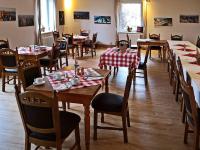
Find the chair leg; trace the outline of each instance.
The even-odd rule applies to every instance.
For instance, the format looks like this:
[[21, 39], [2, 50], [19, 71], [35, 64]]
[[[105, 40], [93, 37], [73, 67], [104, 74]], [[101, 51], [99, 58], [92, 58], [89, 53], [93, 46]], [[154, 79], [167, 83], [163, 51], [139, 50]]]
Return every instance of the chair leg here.
[[5, 92], [5, 75], [6, 74], [2, 73], [2, 91]]
[[[197, 129], [195, 129], [194, 134], [194, 150], [199, 150], [199, 130]], [[198, 128], [198, 127], [197, 126], [197, 128]]]
[[66, 66], [68, 66], [68, 58], [67, 53], [65, 59], [66, 57]]
[[126, 120], [126, 114], [123, 114], [122, 117], [123, 133], [124, 137], [124, 143], [128, 143], [127, 129]]
[[64, 111], [66, 111], [66, 102], [62, 102], [62, 106]]
[[182, 118], [182, 123], [185, 123], [186, 119], [186, 109], [183, 103], [183, 107]]
[[129, 109], [127, 111], [127, 124], [129, 128], [130, 126], [130, 120]]
[[25, 150], [31, 150], [31, 143], [29, 141], [28, 137], [25, 137]]
[[62, 57], [60, 57], [60, 68], [62, 68]]
[[43, 71], [45, 76], [46, 76], [46, 71], [45, 67], [43, 67]]
[[70, 108], [70, 102], [67, 102], [67, 106], [69, 110]]
[[79, 124], [75, 129], [75, 139], [77, 147], [78, 150], [81, 150], [80, 141], [80, 137]]
[[97, 124], [98, 118], [98, 114], [96, 110], [94, 110], [94, 131], [93, 135], [94, 133], [93, 138], [95, 140], [97, 140]]
[[104, 113], [101, 113], [101, 123], [104, 123]]
[[149, 84], [148, 83], [147, 70], [147, 68], [145, 68], [144, 71], [144, 75], [145, 85]]
[[176, 87], [175, 92], [175, 99], [177, 103], [178, 101], [179, 89], [180, 82], [178, 78], [177, 81], [177, 83], [175, 89]]

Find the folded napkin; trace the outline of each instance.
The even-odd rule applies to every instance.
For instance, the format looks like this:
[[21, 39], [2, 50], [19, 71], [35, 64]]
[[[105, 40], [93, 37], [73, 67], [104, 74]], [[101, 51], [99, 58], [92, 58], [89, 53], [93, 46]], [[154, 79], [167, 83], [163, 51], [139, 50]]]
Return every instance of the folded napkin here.
[[194, 57], [196, 57], [196, 54], [188, 53], [190, 54], [185, 54], [182, 56]]
[[88, 77], [102, 77], [101, 74], [100, 74], [93, 69], [91, 68], [87, 68], [89, 69], [85, 69], [84, 72], [85, 76]]

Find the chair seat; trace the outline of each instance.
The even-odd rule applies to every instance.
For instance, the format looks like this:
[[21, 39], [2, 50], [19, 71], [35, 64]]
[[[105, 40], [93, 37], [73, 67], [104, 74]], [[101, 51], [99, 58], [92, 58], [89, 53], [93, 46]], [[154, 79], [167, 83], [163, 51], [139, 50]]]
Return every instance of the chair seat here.
[[98, 94], [93, 100], [92, 103], [92, 107], [95, 109], [99, 111], [112, 112], [121, 112], [122, 108], [123, 97], [122, 96], [111, 93], [100, 93], [102, 94]]
[[[79, 116], [73, 113], [69, 112], [60, 111], [60, 119], [61, 131], [61, 135], [62, 139], [64, 139], [78, 126], [81, 119]], [[55, 133], [47, 134], [43, 134], [35, 132], [32, 132], [30, 135], [30, 137], [36, 138], [42, 140], [55, 141], [56, 139]]]
[[[43, 66], [49, 66], [51, 62], [51, 58], [47, 56], [40, 58], [40, 65]], [[57, 63], [57, 60], [53, 60], [52, 64], [53, 62], [53, 64]]]
[[6, 73], [17, 73], [18, 72], [17, 68], [15, 69], [5, 69], [4, 73], [5, 72]]

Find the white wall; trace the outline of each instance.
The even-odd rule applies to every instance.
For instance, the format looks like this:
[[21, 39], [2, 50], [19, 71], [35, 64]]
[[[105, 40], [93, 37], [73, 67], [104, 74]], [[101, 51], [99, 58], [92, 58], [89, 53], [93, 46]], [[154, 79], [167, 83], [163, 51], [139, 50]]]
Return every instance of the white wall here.
[[29, 27], [18, 27], [18, 15], [34, 15], [34, 0], [0, 0], [0, 7], [12, 8], [16, 8], [16, 21], [8, 21], [6, 22], [0, 21], [0, 39], [3, 39], [8, 38], [11, 48], [15, 48], [17, 46], [24, 46], [29, 45], [34, 43], [34, 28], [33, 26]]
[[[200, 0], [151, 0], [151, 1], [148, 5], [148, 32], [151, 33], [160, 33], [161, 35], [161, 39], [170, 39], [171, 33], [174, 34], [179, 34], [183, 35], [184, 40], [188, 40], [194, 43], [196, 43], [197, 37], [200, 33], [200, 23], [181, 23], [179, 22], [179, 18], [180, 14], [187, 15], [200, 15]], [[154, 17], [171, 17], [173, 20], [173, 26], [165, 27], [155, 27], [154, 24]]]
[[[77, 34], [80, 33], [80, 29], [86, 29], [90, 31], [90, 32], [91, 37], [94, 32], [98, 32], [97, 40], [105, 44], [114, 44], [115, 42], [115, 33], [116, 33], [115, 29], [114, 10], [114, 0], [72, 0], [72, 5], [71, 9], [67, 9], [63, 7], [64, 2], [65, 1], [61, 0], [57, 3], [58, 12], [60, 10], [65, 10], [65, 21], [66, 25], [64, 26], [60, 26], [59, 29], [65, 32]], [[75, 11], [89, 11], [90, 13], [90, 19], [88, 20], [74, 20], [73, 17], [73, 12]], [[111, 16], [111, 24], [94, 24], [94, 17], [95, 15], [104, 16]]]

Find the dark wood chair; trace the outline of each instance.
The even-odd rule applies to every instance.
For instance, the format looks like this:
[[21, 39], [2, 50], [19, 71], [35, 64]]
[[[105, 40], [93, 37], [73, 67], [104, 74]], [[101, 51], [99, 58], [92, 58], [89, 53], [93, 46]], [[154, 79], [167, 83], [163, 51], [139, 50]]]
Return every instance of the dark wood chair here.
[[[138, 68], [136, 70], [134, 77], [134, 82], [135, 84], [136, 77], [143, 78], [144, 78], [145, 84], [146, 86], [148, 83], [148, 77], [147, 73], [148, 75], [147, 70], [147, 63], [150, 49], [149, 51], [149, 48], [147, 48], [145, 56], [143, 61], [140, 61]], [[142, 77], [141, 75], [142, 73]], [[137, 75], [138, 74], [140, 75]]]
[[178, 41], [182, 41], [183, 39], [183, 35], [172, 35], [171, 33], [171, 40]]
[[0, 40], [0, 49], [5, 48], [9, 48], [10, 46], [9, 47], [9, 43], [8, 39], [6, 40]]
[[[127, 79], [124, 94], [124, 96], [116, 95], [118, 94], [108, 93], [101, 93], [96, 96], [95, 97], [92, 102], [92, 106], [94, 110], [94, 140], [97, 140], [97, 129], [106, 129], [117, 130], [121, 130], [123, 131], [124, 139], [124, 143], [126, 143], [128, 142], [127, 129], [127, 124], [129, 128], [130, 126], [129, 110], [128, 105], [128, 100], [131, 87], [132, 79], [133, 79], [134, 71], [129, 69], [129, 73]], [[102, 126], [98, 126], [98, 113], [108, 114], [113, 115], [121, 116], [122, 117], [122, 121], [123, 127], [121, 128], [110, 127]]]
[[47, 56], [43, 57], [39, 59], [41, 67], [43, 67], [44, 73], [45, 76], [46, 74], [46, 70], [50, 71], [51, 73], [54, 67], [55, 70], [59, 69], [58, 62], [58, 61], [60, 54], [60, 45], [54, 45], [53, 43], [51, 54]]
[[91, 33], [87, 30], [83, 29], [80, 30], [80, 35], [83, 36], [89, 37], [89, 33]]
[[18, 66], [19, 73], [19, 77], [21, 81], [21, 83], [23, 87], [24, 91], [26, 91], [26, 88], [31, 85], [33, 84], [35, 78], [42, 77], [42, 75], [39, 62], [34, 60], [24, 60], [24, 61], [19, 63], [19, 68]]
[[54, 42], [55, 44], [57, 40], [60, 36], [59, 31], [53, 31], [52, 33], [53, 35]]
[[129, 40], [129, 48], [133, 49], [137, 49], [138, 48], [137, 45], [133, 45], [131, 44], [131, 40], [128, 33], [126, 34], [127, 40], [128, 42]]
[[[158, 57], [161, 58], [162, 61], [162, 47], [160, 46], [149, 46], [150, 48], [150, 55], [149, 53], [150, 57], [151, 58], [152, 58], [151, 55], [151, 51], [154, 50], [158, 51]], [[160, 40], [160, 34], [149, 34], [149, 38], [155, 40]]]
[[[0, 60], [2, 76], [2, 91], [5, 92], [5, 85], [10, 83], [11, 80], [15, 81], [14, 82], [14, 84], [16, 84], [16, 80], [18, 76], [18, 59], [19, 61], [17, 50], [13, 50], [8, 48], [4, 48], [0, 50]], [[18, 77], [18, 84], [20, 84], [19, 79]], [[11, 77], [13, 78], [8, 78]]]
[[78, 46], [75, 42], [74, 44], [73, 32], [72, 34], [66, 34], [62, 33], [62, 37], [65, 37], [67, 40], [67, 51], [69, 55], [70, 53], [70, 49], [72, 52], [72, 56], [74, 59], [75, 51], [76, 49], [76, 52], [79, 56], [79, 51]]
[[184, 139], [184, 143], [187, 144], [188, 133], [194, 133], [194, 140], [193, 149], [195, 150], [199, 150], [199, 137], [200, 117], [199, 108], [197, 108], [194, 95], [193, 87], [185, 81], [183, 76], [180, 75], [180, 81], [182, 92], [184, 102], [185, 106], [186, 115], [185, 118], [185, 126]]
[[79, 122], [81, 120], [79, 116], [73, 113], [68, 112], [64, 111], [59, 111], [58, 106], [58, 100], [55, 92], [53, 93], [52, 91], [52, 97], [45, 96], [44, 94], [37, 92], [28, 91], [24, 93], [20, 93], [20, 91], [16, 85], [15, 87], [16, 91], [15, 93], [17, 102], [24, 128], [25, 132], [25, 150], [30, 150], [31, 148], [31, 144], [34, 144], [38, 146], [53, 147], [54, 147], [58, 150], [62, 150], [62, 145], [65, 140], [71, 133], [71, 132], [75, 130], [75, 144], [71, 147], [74, 148], [77, 146], [79, 150], [81, 149], [80, 144]]
[[92, 39], [86, 39], [82, 46], [83, 49], [85, 49], [85, 51], [87, 54], [89, 50], [90, 51], [93, 58], [94, 54], [96, 57], [96, 45], [97, 37], [97, 33], [94, 33]]
[[197, 47], [200, 48], [200, 36], [198, 36], [196, 44]]

